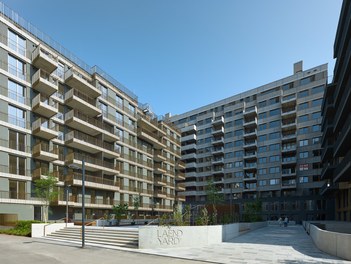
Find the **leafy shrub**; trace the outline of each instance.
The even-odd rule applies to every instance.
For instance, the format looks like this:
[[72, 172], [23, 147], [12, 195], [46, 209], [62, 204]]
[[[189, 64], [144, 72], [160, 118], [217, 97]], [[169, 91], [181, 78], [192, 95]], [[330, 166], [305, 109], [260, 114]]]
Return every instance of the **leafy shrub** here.
[[0, 233], [5, 234], [21, 236], [26, 236], [30, 237], [31, 235], [31, 224], [34, 223], [41, 223], [40, 221], [28, 220], [24, 221], [24, 220], [17, 222], [14, 228], [6, 230], [0, 230]]

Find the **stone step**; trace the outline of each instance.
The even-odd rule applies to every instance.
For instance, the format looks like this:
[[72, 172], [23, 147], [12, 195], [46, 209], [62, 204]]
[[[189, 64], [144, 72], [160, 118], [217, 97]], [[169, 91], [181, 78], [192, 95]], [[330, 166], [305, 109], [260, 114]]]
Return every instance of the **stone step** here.
[[[85, 234], [85, 238], [88, 239], [92, 239], [110, 241], [138, 241], [138, 238], [136, 237], [108, 237], [96, 235], [93, 235]], [[51, 237], [55, 237], [72, 238], [81, 238], [81, 234], [78, 235], [74, 234], [63, 234], [55, 232], [55, 233], [50, 234], [47, 236]]]
[[[123, 237], [138, 238], [138, 233], [117, 233], [99, 232], [97, 231], [93, 232], [85, 231], [85, 234], [88, 235], [96, 235], [106, 237]], [[72, 230], [60, 230], [54, 233], [60, 234], [75, 235], [81, 235], [81, 230], [74, 231]]]

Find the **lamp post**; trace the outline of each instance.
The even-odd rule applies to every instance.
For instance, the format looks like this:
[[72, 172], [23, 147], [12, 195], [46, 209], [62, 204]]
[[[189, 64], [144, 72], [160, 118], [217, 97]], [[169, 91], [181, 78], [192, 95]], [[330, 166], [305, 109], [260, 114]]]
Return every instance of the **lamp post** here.
[[83, 157], [82, 161], [82, 165], [81, 168], [78, 166], [74, 164], [70, 164], [69, 167], [73, 169], [82, 169], [82, 246], [80, 247], [84, 248], [85, 246], [85, 161]]
[[66, 185], [66, 227], [67, 229], [68, 218], [69, 220], [68, 213], [68, 208], [69, 210], [68, 205], [69, 190], [70, 185]]

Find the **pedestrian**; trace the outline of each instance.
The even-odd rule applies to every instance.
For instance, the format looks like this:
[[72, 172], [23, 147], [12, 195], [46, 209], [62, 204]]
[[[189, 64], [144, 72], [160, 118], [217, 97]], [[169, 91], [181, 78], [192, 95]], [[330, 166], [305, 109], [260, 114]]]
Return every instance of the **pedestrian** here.
[[282, 220], [283, 221], [281, 216], [278, 220], [279, 225], [281, 228], [282, 224]]
[[288, 217], [285, 217], [284, 222], [284, 227], [287, 227], [288, 225], [288, 221], [289, 223]]

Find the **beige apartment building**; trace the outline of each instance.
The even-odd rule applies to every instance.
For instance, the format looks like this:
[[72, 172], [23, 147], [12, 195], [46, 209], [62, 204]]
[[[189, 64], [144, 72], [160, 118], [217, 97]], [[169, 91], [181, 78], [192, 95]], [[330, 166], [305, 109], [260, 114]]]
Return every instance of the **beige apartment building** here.
[[206, 190], [209, 180], [213, 182], [217, 189], [224, 196], [226, 204], [238, 204], [243, 215], [245, 203], [258, 200], [262, 202], [262, 210], [261, 214], [263, 219], [277, 219], [281, 216], [287, 216], [291, 219], [296, 221], [328, 218], [331, 209], [329, 200], [321, 195], [320, 190], [324, 183], [321, 179], [321, 106], [327, 80], [327, 65], [323, 64], [303, 71], [302, 62], [294, 64], [293, 74], [284, 78], [193, 110], [171, 117], [171, 121], [182, 131], [182, 159], [186, 165], [186, 191], [182, 193], [186, 198], [186, 203], [197, 204], [204, 204], [207, 200]]
[[113, 206], [122, 203], [129, 203], [129, 209], [133, 210], [133, 200], [136, 196], [140, 200], [139, 215], [149, 216], [172, 211], [174, 205], [186, 200], [177, 193], [185, 190], [184, 184], [178, 182], [184, 179], [184, 166], [180, 159], [180, 131], [170, 123], [150, 112], [147, 106], [138, 102], [137, 96], [96, 66], [90, 67], [0, 2], [0, 143], [0, 215], [17, 215], [18, 219], [40, 219], [42, 202], [34, 196], [35, 180], [51, 174], [58, 178], [57, 188], [60, 194], [51, 206], [52, 212], [51, 219], [57, 219], [65, 216], [65, 206], [68, 201], [70, 218], [81, 216], [82, 192], [82, 161], [85, 161], [85, 194], [86, 217], [92, 219], [110, 213]]

